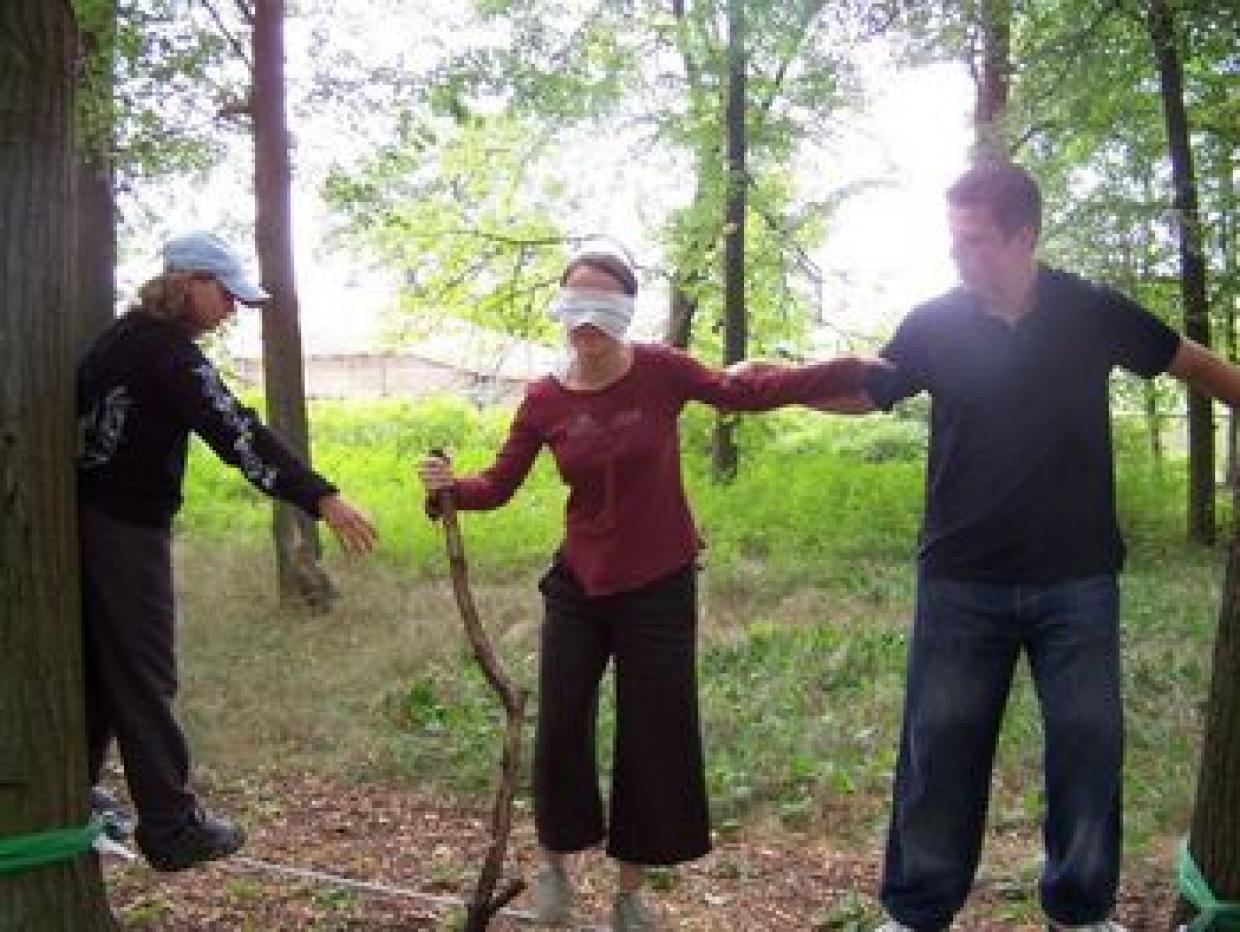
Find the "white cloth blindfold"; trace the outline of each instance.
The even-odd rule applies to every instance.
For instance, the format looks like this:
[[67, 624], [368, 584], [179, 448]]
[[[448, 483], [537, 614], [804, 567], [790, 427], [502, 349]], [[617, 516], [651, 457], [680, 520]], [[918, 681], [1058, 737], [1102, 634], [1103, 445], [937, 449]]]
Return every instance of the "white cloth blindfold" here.
[[562, 288], [550, 304], [549, 313], [551, 317], [564, 323], [566, 329], [571, 330], [586, 325], [593, 325], [615, 339], [623, 338], [632, 320], [635, 310], [635, 301], [633, 296], [624, 293], [568, 288]]

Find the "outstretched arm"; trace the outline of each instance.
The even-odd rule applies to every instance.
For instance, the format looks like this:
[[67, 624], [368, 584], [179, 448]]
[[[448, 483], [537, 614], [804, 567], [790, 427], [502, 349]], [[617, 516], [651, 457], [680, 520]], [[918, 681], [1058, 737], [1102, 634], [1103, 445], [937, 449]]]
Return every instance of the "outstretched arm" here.
[[871, 413], [879, 409], [867, 391], [862, 390], [854, 393], [834, 396], [815, 403], [810, 406], [818, 410], [831, 413], [850, 415], [861, 415]]
[[377, 539], [377, 532], [368, 517], [338, 494], [331, 494], [319, 500], [317, 506], [319, 514], [328, 525], [344, 550], [348, 553], [361, 555], [369, 553], [373, 548]]
[[416, 469], [427, 493], [426, 510], [432, 518], [437, 517], [436, 492], [451, 490], [456, 508], [464, 510], [487, 510], [496, 508], [507, 502], [525, 479], [542, 445], [542, 438], [529, 420], [527, 405], [524, 401], [518, 410], [510, 427], [508, 436], [491, 467], [477, 474], [461, 477], [455, 476], [449, 456], [436, 453], [422, 459]]
[[[892, 365], [880, 357], [843, 357], [862, 363], [865, 367], [860, 387], [833, 392], [804, 403], [810, 408], [831, 413], [857, 415], [870, 413], [879, 409], [867, 389], [869, 379], [877, 372], [889, 370]], [[786, 367], [760, 362], [744, 361], [732, 365], [725, 370], [729, 375], [741, 377], [752, 377], [764, 369], [777, 371]]]
[[242, 405], [225, 385], [216, 369], [194, 345], [188, 343], [162, 362], [164, 401], [184, 425], [201, 437], [223, 461], [235, 467], [256, 487], [267, 495], [293, 503], [312, 515], [319, 517], [318, 504], [338, 491], [330, 482], [307, 467], [281, 439], [261, 422], [254, 411]]
[[1226, 361], [1194, 341], [1184, 337], [1167, 370], [1172, 375], [1191, 387], [1232, 406], [1240, 405], [1240, 367]]
[[831, 399], [855, 394], [863, 389], [871, 363], [859, 357], [843, 356], [820, 362], [797, 366], [757, 362], [738, 363], [723, 370], [709, 368], [681, 351], [669, 351], [675, 374], [685, 398], [704, 402], [725, 410], [738, 411], [764, 411], [791, 404], [817, 405]]

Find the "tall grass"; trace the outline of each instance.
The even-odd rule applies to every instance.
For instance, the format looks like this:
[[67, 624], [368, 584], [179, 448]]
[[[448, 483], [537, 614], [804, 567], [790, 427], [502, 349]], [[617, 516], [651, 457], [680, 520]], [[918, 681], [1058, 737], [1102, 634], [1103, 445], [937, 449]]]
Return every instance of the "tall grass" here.
[[[823, 820], [843, 835], [874, 833], [884, 816], [898, 729], [916, 533], [921, 507], [925, 432], [916, 419], [844, 419], [793, 410], [744, 421], [741, 475], [725, 486], [709, 479], [709, 412], [690, 409], [682, 423], [686, 486], [706, 539], [700, 677], [709, 784], [716, 825], [723, 829], [764, 813], [794, 823]], [[304, 618], [274, 609], [266, 544], [268, 513], [260, 496], [200, 448], [193, 455], [180, 536], [187, 667], [186, 715], [203, 760], [219, 765], [307, 767], [433, 783], [448, 792], [481, 792], [491, 783], [501, 724], [498, 708], [462, 651], [437, 528], [424, 517], [413, 465], [432, 446], [448, 446], [462, 472], [485, 466], [504, 437], [509, 414], [443, 398], [432, 402], [315, 403], [313, 410], [315, 464], [375, 518], [384, 542], [377, 563], [332, 562], [347, 597], [333, 616]], [[1125, 687], [1128, 715], [1128, 839], [1138, 850], [1157, 845], [1187, 825], [1218, 593], [1219, 554], [1182, 543], [1183, 464], [1150, 465], [1138, 434], [1118, 426], [1118, 498], [1132, 553], [1124, 580]], [[534, 680], [539, 605], [532, 581], [560, 538], [564, 489], [545, 455], [506, 508], [463, 518], [479, 601], [519, 679]], [[1027, 674], [1022, 676], [1004, 725], [996, 777], [994, 823], [1033, 828], [1041, 814], [1040, 730]], [[605, 698], [600, 743], [605, 755], [610, 739], [610, 700]]]

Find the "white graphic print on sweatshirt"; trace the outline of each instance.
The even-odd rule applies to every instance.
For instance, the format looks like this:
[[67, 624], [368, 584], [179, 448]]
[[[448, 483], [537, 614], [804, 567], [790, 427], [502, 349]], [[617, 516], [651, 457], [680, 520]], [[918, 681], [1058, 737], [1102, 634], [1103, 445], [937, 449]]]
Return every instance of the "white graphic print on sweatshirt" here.
[[249, 480], [265, 490], [272, 491], [279, 475], [277, 468], [263, 461], [253, 446], [253, 431], [254, 419], [243, 413], [232, 395], [223, 384], [216, 369], [207, 362], [192, 369], [201, 381], [204, 395], [209, 399], [214, 410], [219, 413], [224, 425], [236, 435], [232, 446], [238, 455], [240, 468]]
[[79, 464], [82, 469], [96, 468], [107, 464], [115, 454], [122, 441], [129, 412], [133, 405], [133, 400], [125, 385], [118, 385], [97, 402], [85, 416], [79, 420], [79, 441], [81, 445]]

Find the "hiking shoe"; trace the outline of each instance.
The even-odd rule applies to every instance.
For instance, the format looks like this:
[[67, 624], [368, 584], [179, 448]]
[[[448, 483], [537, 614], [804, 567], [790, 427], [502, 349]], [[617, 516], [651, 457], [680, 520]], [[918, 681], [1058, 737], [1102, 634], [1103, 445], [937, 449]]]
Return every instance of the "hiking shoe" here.
[[1049, 932], [1127, 932], [1127, 928], [1112, 920], [1108, 920], [1080, 925], [1065, 925], [1057, 923], [1052, 920], [1047, 925]]
[[618, 893], [613, 903], [611, 928], [613, 932], [656, 932], [658, 925], [655, 913], [643, 900], [639, 891], [634, 890]]
[[98, 786], [92, 786], [90, 793], [90, 807], [92, 816], [101, 817], [105, 822], [104, 834], [114, 842], [123, 843], [133, 834], [135, 822], [132, 812], [125, 807], [114, 794]]
[[135, 842], [152, 868], [163, 873], [184, 870], [204, 862], [228, 856], [237, 851], [245, 841], [245, 832], [230, 819], [209, 813], [198, 806], [185, 824], [166, 837], [150, 838], [141, 825], [136, 829]]
[[546, 926], [561, 926], [569, 923], [571, 912], [571, 889], [564, 867], [546, 864], [535, 879], [534, 900], [536, 920], [539, 924]]

